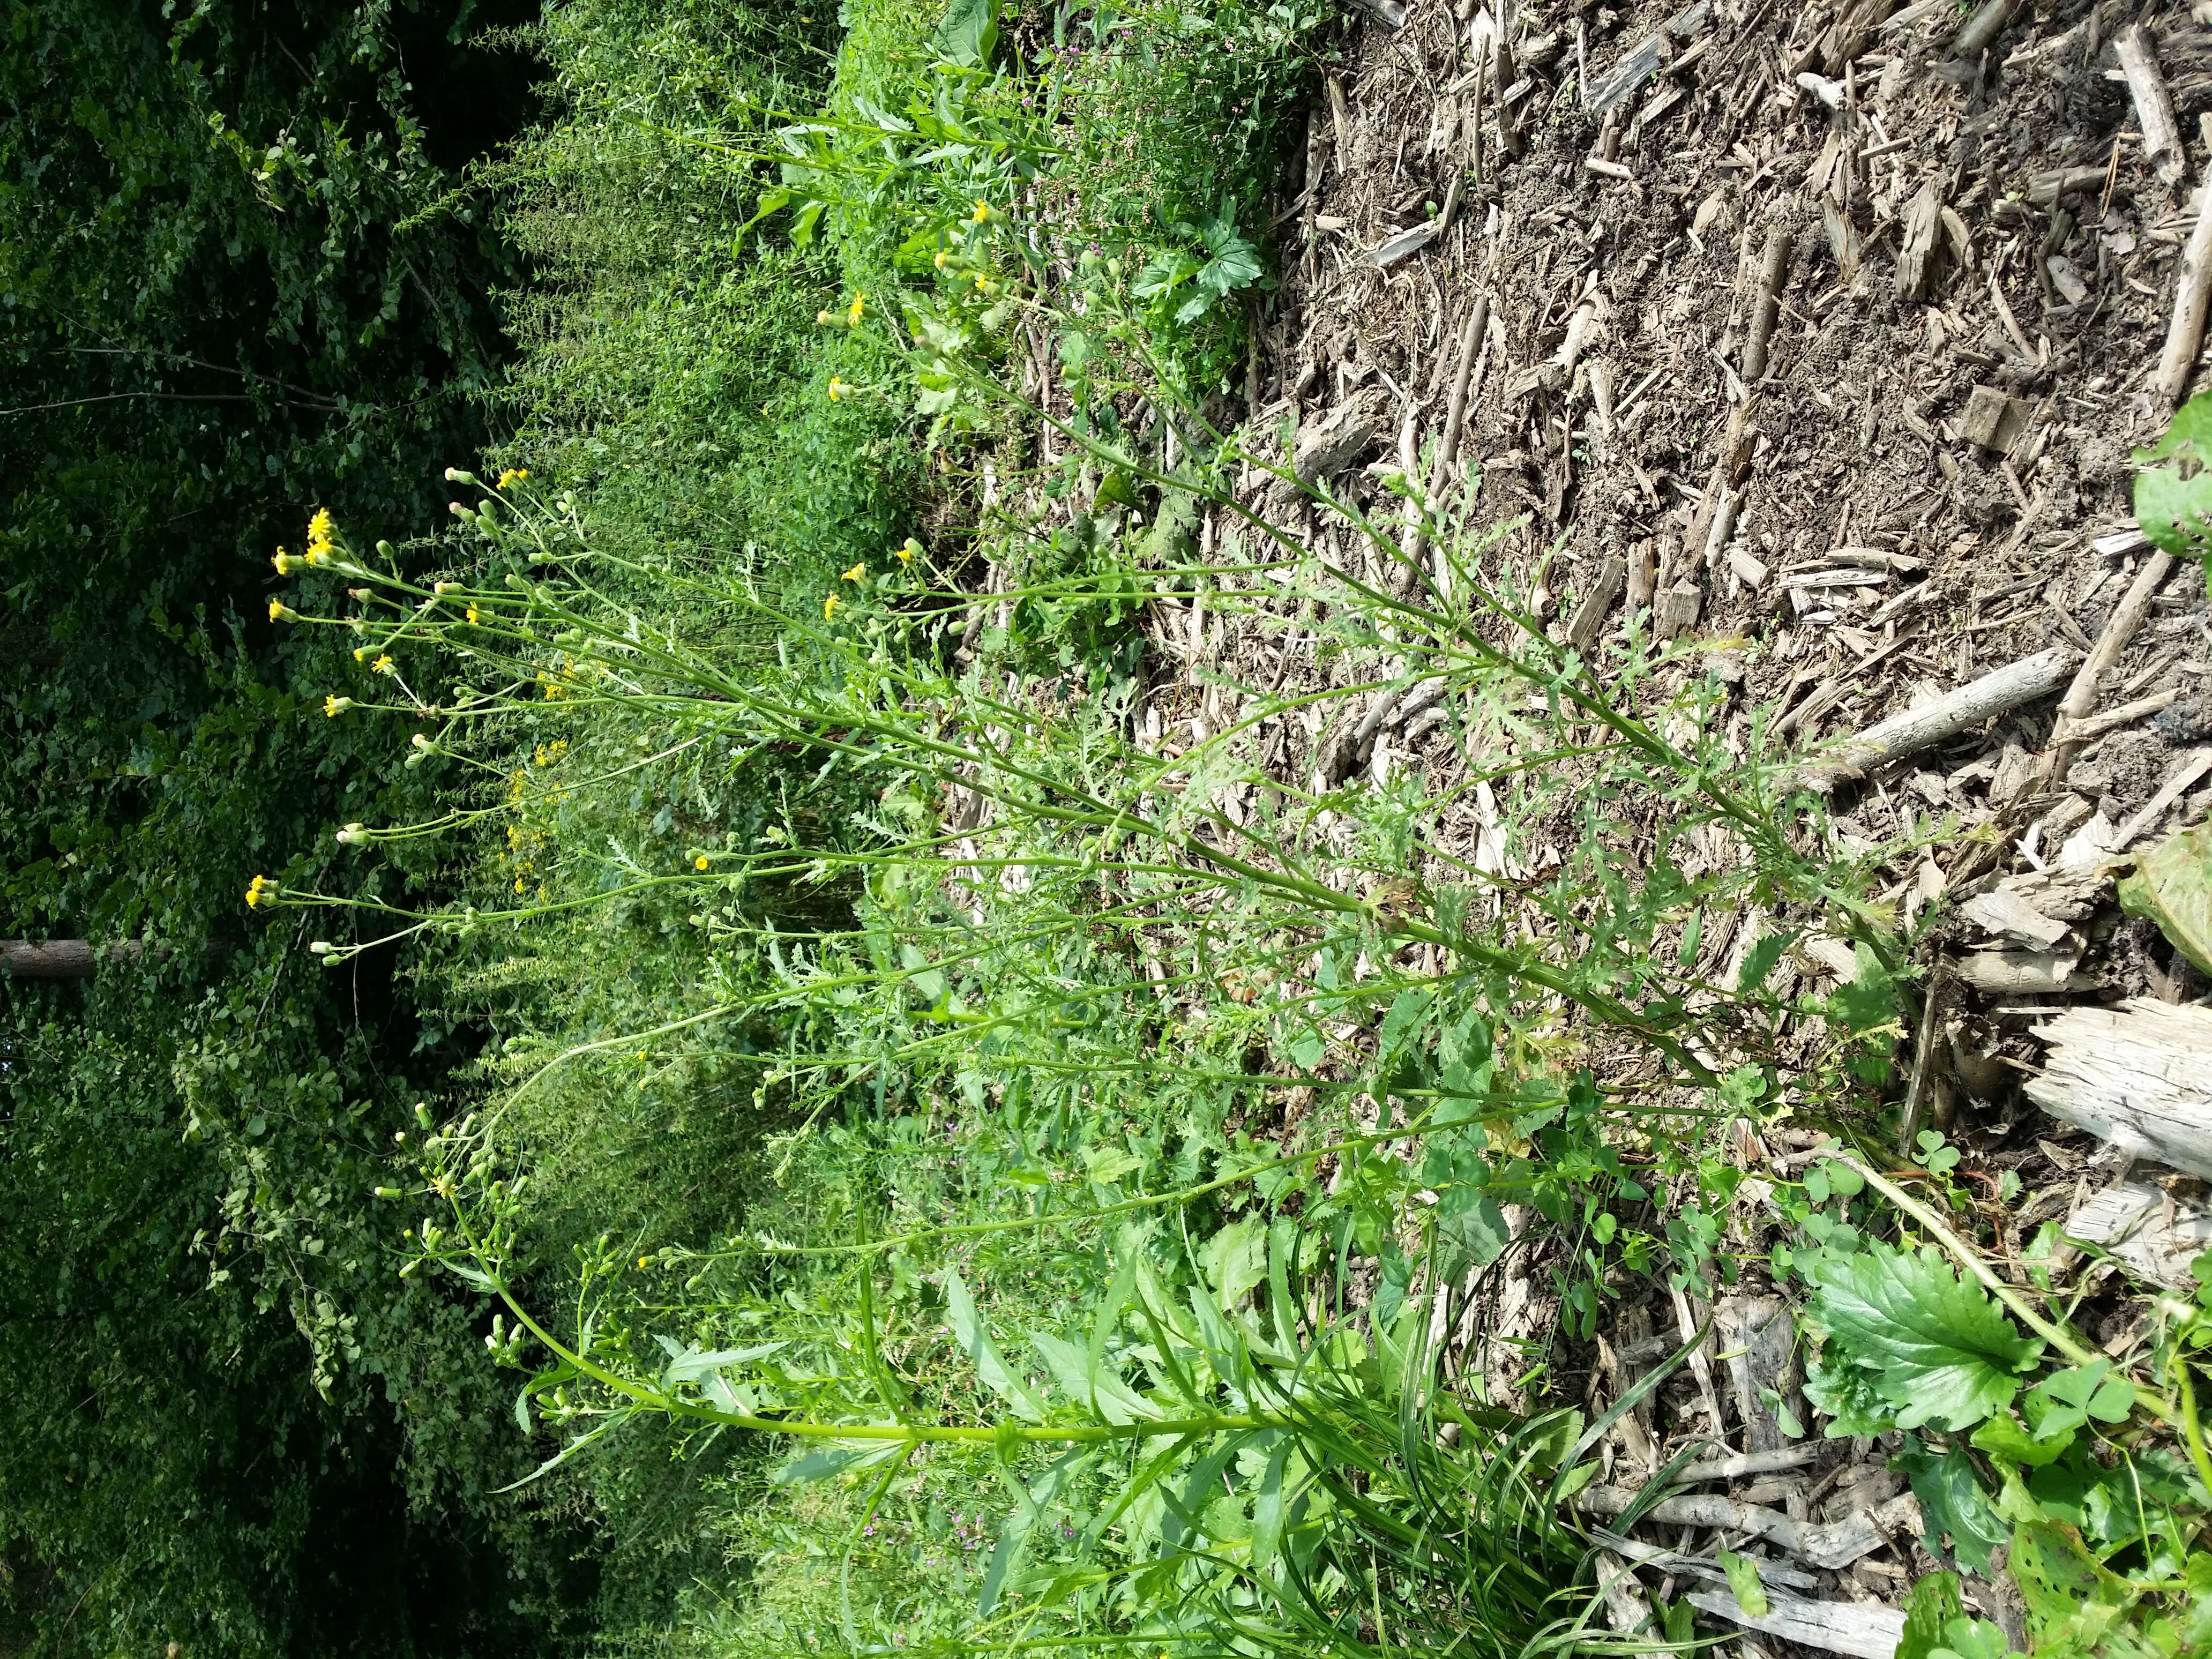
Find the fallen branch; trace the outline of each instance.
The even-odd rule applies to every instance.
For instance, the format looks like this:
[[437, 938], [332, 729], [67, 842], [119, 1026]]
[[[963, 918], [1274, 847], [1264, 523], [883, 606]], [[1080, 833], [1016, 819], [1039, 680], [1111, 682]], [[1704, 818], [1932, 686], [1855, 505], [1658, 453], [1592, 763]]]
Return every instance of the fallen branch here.
[[1893, 716], [1841, 743], [1818, 760], [1808, 762], [1784, 775], [1784, 790], [1803, 787], [1825, 792], [1875, 767], [1929, 748], [1985, 720], [2050, 695], [2064, 684], [2082, 654], [2069, 646], [2058, 646], [1998, 668], [1924, 706]]
[[1700, 1610], [1780, 1640], [1866, 1659], [1893, 1659], [1905, 1632], [1905, 1615], [1901, 1611], [1875, 1604], [1771, 1597], [1768, 1613], [1755, 1617], [1744, 1611], [1732, 1592], [1694, 1591], [1686, 1599]]
[[2173, 311], [2154, 386], [2155, 392], [2169, 409], [2179, 404], [2183, 398], [2203, 339], [2209, 298], [2212, 298], [2212, 184], [2203, 190], [2198, 216], [2179, 263]]
[[[1821, 1569], [1838, 1571], [1888, 1543], [1891, 1534], [1908, 1527], [1917, 1528], [1920, 1518], [1917, 1502], [1908, 1491], [1881, 1505], [1826, 1523], [1803, 1523], [1782, 1512], [1712, 1495], [1685, 1495], [1662, 1498], [1645, 1510], [1644, 1518], [1664, 1525], [1696, 1527], [1759, 1536]], [[1584, 1513], [1609, 1517], [1625, 1513], [1641, 1496], [1635, 1489], [1593, 1485], [1577, 1498], [1577, 1507]]]
[[2180, 180], [2185, 170], [2185, 157], [2173, 102], [2154, 56], [2149, 30], [2145, 23], [2138, 21], [2115, 39], [2114, 50], [2138, 117], [2144, 155], [2163, 183], [2171, 187]]
[[2148, 612], [2154, 593], [2172, 569], [2173, 556], [2160, 550], [2147, 560], [2130, 587], [2115, 608], [2095, 646], [2081, 664], [2058, 708], [2051, 750], [2044, 769], [2049, 781], [2063, 781], [2076, 754], [2094, 733], [2081, 730], [2095, 707], [2099, 682], [2118, 659]]
[[1770, 228], [1764, 254], [1759, 292], [1755, 300], [1743, 360], [1742, 377], [1747, 386], [1754, 385], [1765, 375], [1773, 328], [1777, 320], [1779, 300], [1794, 246], [1793, 234], [1786, 226], [1778, 225]]

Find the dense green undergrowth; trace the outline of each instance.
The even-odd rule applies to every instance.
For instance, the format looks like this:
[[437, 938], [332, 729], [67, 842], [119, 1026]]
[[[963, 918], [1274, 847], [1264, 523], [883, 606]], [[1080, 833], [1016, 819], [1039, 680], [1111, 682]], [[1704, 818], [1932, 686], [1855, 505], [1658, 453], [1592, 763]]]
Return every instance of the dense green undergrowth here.
[[[1629, 629], [1585, 661], [1534, 617], [1471, 499], [1425, 501], [1398, 477], [1372, 508], [1322, 487], [1314, 503], [1371, 557], [1343, 568], [1236, 504], [1239, 471], [1284, 468], [1284, 434], [1224, 422], [1267, 272], [1268, 192], [1332, 19], [1238, 0], [1016, 13], [959, 0], [943, 18], [854, 1], [839, 21], [725, 4], [574, 6], [546, 22], [559, 113], [512, 166], [517, 230], [545, 275], [516, 305], [529, 349], [495, 481], [461, 471], [455, 532], [391, 548], [366, 525], [322, 532], [289, 621], [343, 630], [357, 665], [331, 717], [405, 722], [445, 813], [348, 826], [349, 858], [444, 859], [452, 904], [280, 882], [254, 902], [301, 915], [327, 963], [399, 944], [428, 1020], [488, 1035], [471, 1068], [420, 1111], [382, 1188], [410, 1273], [479, 1293], [540, 1482], [617, 1537], [611, 1567], [670, 1585], [628, 1636], [714, 1652], [1540, 1653], [1686, 1647], [1686, 1602], [1624, 1634], [1602, 1624], [1598, 1561], [1566, 1509], [1613, 1418], [1551, 1396], [1553, 1368], [1646, 1281], [1717, 1296], [1749, 1267], [1806, 1285], [1820, 1346], [1804, 1431], [1898, 1432], [1937, 1549], [1972, 1571], [2009, 1543], [2041, 1651], [2171, 1652], [2201, 1638], [2204, 1457], [2189, 1389], [2197, 1311], [2173, 1308], [2126, 1376], [2069, 1333], [2061, 1301], [1981, 1269], [1939, 1139], [1923, 1147], [1923, 1200], [1844, 1149], [1773, 1193], [1775, 1226], [1747, 1231], [1728, 1131], [1741, 1120], [1877, 1132], [1909, 983], [1902, 939], [1760, 738], [1732, 745], [1698, 652]], [[1264, 734], [1295, 720], [1319, 733], [1376, 690], [1434, 694], [1457, 752], [1450, 772], [1299, 788], [1260, 764]], [[1164, 736], [1139, 617], [1164, 599], [1348, 668], [1322, 694], [1211, 668], [1220, 716]], [[1487, 1341], [1485, 1316], [1510, 1251], [1535, 1259], [1560, 1316], [1548, 1336]], [[1939, 1574], [1918, 1592], [1914, 1653], [2003, 1651]], [[1826, 994], [1781, 968], [1795, 938], [1848, 940], [1856, 972]], [[1443, 826], [1480, 801], [1482, 846], [1455, 856]], [[1704, 929], [1757, 914], [1734, 953], [1701, 951]]]

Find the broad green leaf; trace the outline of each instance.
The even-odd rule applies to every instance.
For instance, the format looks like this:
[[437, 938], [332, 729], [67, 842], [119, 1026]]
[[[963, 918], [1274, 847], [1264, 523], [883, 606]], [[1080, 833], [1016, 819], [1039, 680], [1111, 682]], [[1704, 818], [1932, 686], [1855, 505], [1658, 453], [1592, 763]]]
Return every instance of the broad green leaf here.
[[1072, 1400], [1084, 1404], [1108, 1422], [1119, 1425], [1157, 1418], [1158, 1412], [1102, 1361], [1093, 1364], [1090, 1355], [1063, 1338], [1040, 1332], [1030, 1332], [1030, 1340], [1060, 1389]]
[[2200, 969], [2212, 973], [2212, 823], [2203, 823], [2175, 834], [2138, 856], [2135, 871], [2117, 883], [2118, 897], [2125, 913], [2153, 921], [2172, 945]]
[[1738, 1605], [1747, 1617], [1756, 1619], [1765, 1618], [1771, 1611], [1771, 1603], [1754, 1565], [1750, 1560], [1730, 1551], [1721, 1550], [1716, 1558], [1724, 1572]]
[[1911, 1488], [1921, 1506], [1929, 1553], [1940, 1555], [1940, 1539], [1948, 1533], [1960, 1564], [1978, 1575], [1988, 1575], [1992, 1551], [2007, 1540], [2008, 1528], [1980, 1485], [1972, 1462], [1964, 1449], [1954, 1445], [1938, 1456], [1909, 1439], [1898, 1461], [1911, 1480]]
[[1108, 1146], [1085, 1146], [1081, 1153], [1087, 1174], [1094, 1181], [1109, 1184], [1143, 1167], [1146, 1161], [1142, 1156], [1122, 1148]]
[[2175, 556], [2203, 558], [2212, 546], [2212, 394], [2199, 394], [2177, 410], [2166, 434], [2154, 447], [2134, 454], [2139, 471], [2134, 490], [2135, 515], [2144, 534], [2159, 548]]
[[1975, 1430], [1970, 1439], [1976, 1448], [1993, 1456], [2039, 1468], [2055, 1461], [2074, 1443], [2075, 1432], [2071, 1428], [2048, 1437], [2031, 1435], [2013, 1414], [2007, 1413], [1992, 1416]]
[[1395, 1050], [1403, 1046], [1408, 1036], [1422, 1026], [1427, 1018], [1434, 1000], [1434, 994], [1426, 990], [1410, 989], [1399, 994], [1394, 1000], [1382, 1023], [1378, 1040], [1378, 1047], [1384, 1051]]
[[1895, 1659], [1929, 1659], [1943, 1644], [1945, 1631], [1950, 1621], [1964, 1615], [1960, 1580], [1956, 1572], [1940, 1571], [1922, 1577], [1913, 1586], [1905, 1605], [1905, 1626], [1895, 1651]]
[[1994, 1623], [1966, 1614], [1951, 1620], [1946, 1625], [1943, 1645], [1934, 1650], [1934, 1659], [2006, 1659], [2011, 1649], [2002, 1630]]
[[860, 1445], [830, 1445], [817, 1447], [775, 1471], [770, 1477], [772, 1484], [783, 1486], [808, 1484], [871, 1465], [906, 1449], [902, 1443], [889, 1442]]
[[951, 0], [934, 38], [937, 49], [950, 61], [965, 67], [987, 64], [996, 46], [999, 20], [999, 0]]
[[1027, 1383], [1007, 1365], [991, 1339], [966, 1285], [957, 1271], [947, 1267], [945, 1276], [948, 1323], [956, 1341], [972, 1363], [980, 1381], [1006, 1401], [1017, 1414], [1032, 1422], [1041, 1422], [1044, 1414], [1042, 1406]]
[[1829, 1379], [1844, 1366], [1862, 1372], [1901, 1427], [1932, 1423], [1954, 1431], [1967, 1428], [2009, 1404], [2043, 1345], [2022, 1337], [1985, 1291], [1964, 1281], [1932, 1246], [1913, 1253], [1876, 1243], [1857, 1254], [1825, 1256], [1812, 1271], [1815, 1289], [1808, 1313], [1826, 1338], [1820, 1361]]
[[1248, 1217], [1219, 1229], [1200, 1249], [1200, 1260], [1225, 1311], [1234, 1309], [1267, 1278], [1265, 1223], [1258, 1217]]
[[1501, 1208], [1488, 1193], [1465, 1186], [1454, 1188], [1441, 1195], [1437, 1208], [1437, 1237], [1454, 1255], [1451, 1273], [1455, 1278], [1470, 1268], [1487, 1267], [1502, 1255], [1511, 1236]]
[[2125, 1595], [2125, 1585], [2102, 1569], [2073, 1528], [2045, 1520], [2016, 1527], [2008, 1565], [2021, 1592], [2030, 1638], [2036, 1650], [2063, 1643], [2080, 1615], [2108, 1614], [2112, 1603]]

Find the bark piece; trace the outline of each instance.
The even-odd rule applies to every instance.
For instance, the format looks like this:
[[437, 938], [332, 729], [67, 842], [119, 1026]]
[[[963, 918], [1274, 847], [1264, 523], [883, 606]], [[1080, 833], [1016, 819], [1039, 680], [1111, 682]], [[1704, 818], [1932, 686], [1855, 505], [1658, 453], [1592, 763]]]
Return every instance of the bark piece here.
[[1971, 16], [1954, 38], [1953, 49], [1960, 58], [1972, 58], [1992, 45], [2021, 5], [2023, 0], [1984, 0], [1984, 3]]
[[1592, 586], [1581, 598], [1566, 627], [1567, 642], [1577, 651], [1587, 651], [1598, 637], [1613, 607], [1626, 590], [1628, 568], [1625, 559], [1616, 556], [1606, 557]]
[[[1592, 1528], [1591, 1536], [1620, 1556], [1637, 1565], [1684, 1577], [1695, 1577], [1719, 1585], [1728, 1583], [1725, 1571], [1711, 1558], [1689, 1555], [1625, 1537], [1602, 1528]], [[1747, 1557], [1763, 1583], [1808, 1590], [1818, 1589], [1820, 1581], [1813, 1574], [1789, 1562]]]
[[1958, 963], [1958, 977], [1984, 994], [2044, 994], [2096, 989], [2100, 982], [2094, 975], [2078, 972], [2079, 952], [2063, 952], [1996, 951], [1972, 952]]
[[1377, 440], [1382, 426], [1381, 404], [1376, 400], [1364, 398], [1338, 406], [1311, 428], [1299, 433], [1294, 451], [1293, 469], [1301, 481], [1310, 485], [1341, 472], [1369, 452]]
[[2060, 704], [2053, 733], [2048, 775], [2052, 781], [2063, 781], [2086, 738], [2075, 730], [2094, 710], [2100, 680], [2122, 654], [2150, 609], [2153, 598], [2172, 568], [2173, 556], [2161, 550], [2148, 558], [2112, 615], [2094, 648], [2082, 661]]
[[2058, 646], [1996, 669], [1921, 708], [1895, 715], [1843, 742], [1823, 757], [1798, 769], [1790, 780], [1792, 784], [1826, 791], [1849, 776], [1863, 775], [1867, 769], [1932, 746], [1991, 718], [2057, 691], [2082, 656], [2070, 646]]
[[1700, 1610], [1781, 1640], [1866, 1659], [1893, 1659], [1905, 1627], [1903, 1612], [1877, 1604], [1770, 1597], [1770, 1613], [1757, 1619], [1744, 1612], [1733, 1594], [1726, 1591], [1692, 1591], [1687, 1599]]
[[2103, 1246], [2146, 1279], [2179, 1290], [2193, 1291], [2197, 1285], [2190, 1267], [2194, 1257], [2212, 1246], [2212, 1216], [2198, 1206], [2176, 1204], [2160, 1188], [2141, 1182], [2124, 1182], [2092, 1196], [2077, 1209], [2063, 1230], [2069, 1237]]
[[[0, 982], [9, 978], [52, 980], [92, 978], [97, 974], [101, 953], [90, 941], [77, 939], [43, 941], [0, 940]], [[121, 963], [136, 963], [145, 954], [146, 945], [140, 940], [121, 940], [106, 947], [106, 958]], [[205, 958], [211, 963], [228, 957], [240, 947], [234, 939], [210, 939], [204, 948]], [[167, 962], [172, 955], [167, 946], [155, 946], [155, 959]]]
[[1848, 64], [1865, 54], [1872, 46], [1882, 25], [1898, 9], [1900, 0], [1845, 0], [1820, 41], [1820, 60], [1825, 72], [1831, 76], [1841, 75]]
[[2123, 850], [2147, 830], [2155, 827], [2169, 809], [2212, 768], [2212, 748], [2200, 748], [2184, 757], [2149, 801], [2119, 826], [2115, 837], [2114, 851]]
[[1395, 233], [1361, 256], [1360, 263], [1378, 269], [1388, 268], [1423, 250], [1437, 239], [1443, 228], [1442, 220], [1430, 222]]
[[2212, 1010], [2134, 997], [2118, 1008], [2081, 1007], [2067, 1010], [2034, 1034], [2051, 1048], [2045, 1071], [2025, 1085], [2026, 1096], [2045, 1109], [2136, 1156], [2148, 1158], [2189, 1173], [2212, 1179]]
[[1701, 611], [1702, 592], [1693, 582], [1683, 581], [1672, 586], [1659, 599], [1655, 622], [1655, 629], [1661, 641], [1670, 640], [1695, 624]]
[[1715, 1318], [1748, 1450], [1753, 1454], [1799, 1449], [1788, 1446], [1776, 1412], [1765, 1402], [1770, 1394], [1787, 1401], [1791, 1390], [1791, 1364], [1796, 1344], [1796, 1328], [1786, 1305], [1779, 1297], [1730, 1296], [1716, 1304]]
[[1990, 933], [2046, 950], [2058, 945], [2071, 931], [2067, 922], [2044, 914], [2013, 888], [2001, 884], [1998, 887], [1967, 900], [1961, 907], [1961, 914]]
[[1653, 1610], [1629, 1563], [1612, 1551], [1598, 1550], [1594, 1564], [1608, 1625], [1618, 1633], [1626, 1635], [1653, 1626]]
[[2156, 59], [2149, 29], [2140, 21], [2117, 37], [2113, 48], [2137, 113], [2145, 160], [2151, 163], [2160, 179], [2170, 187], [2180, 180], [2185, 168], [2185, 157], [2173, 102]]
[[1938, 182], [1932, 178], [1924, 182], [1905, 207], [1899, 234], [1899, 249], [1896, 270], [1896, 292], [1900, 301], [1913, 302], [1925, 299], [1932, 284], [1942, 234], [1942, 194]]
[[1983, 449], [2009, 455], [2024, 430], [2029, 411], [2025, 404], [1996, 387], [1978, 385], [1972, 388], [1960, 422], [1960, 434]]

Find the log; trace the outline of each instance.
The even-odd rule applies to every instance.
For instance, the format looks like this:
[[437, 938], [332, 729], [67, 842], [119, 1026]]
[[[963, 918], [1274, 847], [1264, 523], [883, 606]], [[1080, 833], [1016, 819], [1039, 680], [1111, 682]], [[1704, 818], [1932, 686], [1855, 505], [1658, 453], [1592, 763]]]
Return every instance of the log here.
[[2049, 695], [2063, 684], [2083, 654], [2070, 646], [2060, 646], [2002, 666], [1922, 707], [1889, 718], [1784, 775], [1785, 788], [1807, 787], [1824, 792], [1871, 769], [1932, 746], [1986, 720]]
[[2212, 1175], [2212, 1010], [2135, 997], [2117, 1009], [2087, 1006], [2068, 1009], [2034, 1034], [2051, 1048], [2045, 1071], [2025, 1085], [2027, 1097], [2045, 1109], [2133, 1154], [2206, 1178]]
[[[0, 939], [0, 980], [11, 978], [37, 980], [80, 980], [95, 977], [103, 951], [89, 941], [79, 939], [33, 941]], [[106, 958], [123, 963], [137, 963], [146, 951], [143, 940], [121, 940], [106, 946]], [[216, 962], [234, 954], [239, 945], [235, 939], [210, 939], [204, 948], [205, 958]], [[156, 946], [156, 960], [167, 961], [171, 954], [167, 946]]]
[[52, 980], [91, 978], [94, 974], [96, 963], [94, 948], [86, 940], [60, 940], [42, 942], [0, 940], [0, 966], [9, 978]]

